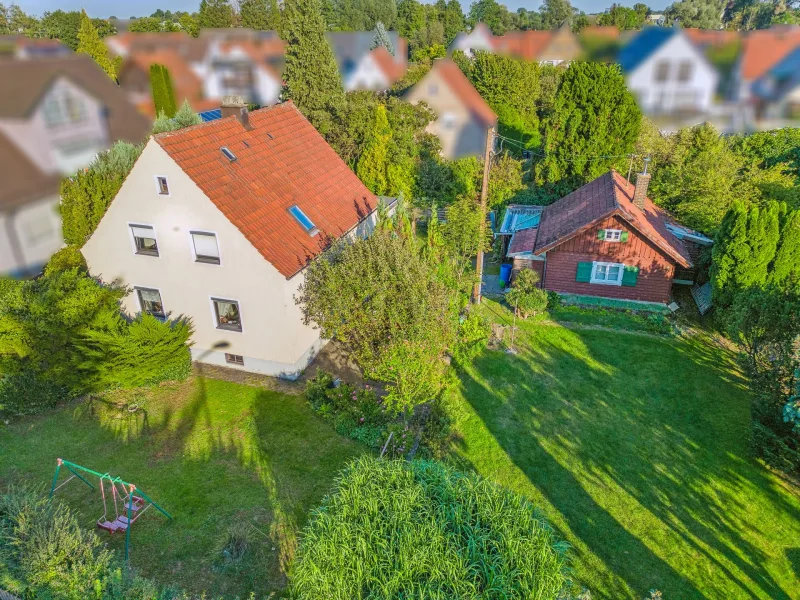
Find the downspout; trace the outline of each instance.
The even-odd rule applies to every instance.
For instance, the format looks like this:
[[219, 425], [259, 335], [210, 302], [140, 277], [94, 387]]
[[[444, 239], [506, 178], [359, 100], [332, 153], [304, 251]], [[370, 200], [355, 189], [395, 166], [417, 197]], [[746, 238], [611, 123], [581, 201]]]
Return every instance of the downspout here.
[[543, 256], [544, 256], [544, 262], [542, 276], [542, 290], [546, 290], [546, 282], [547, 260], [547, 252], [545, 252]]
[[25, 268], [25, 260], [20, 241], [15, 228], [15, 221], [17, 214], [16, 209], [12, 209], [7, 215], [6, 225], [6, 229], [13, 257], [17, 264], [17, 270], [20, 271]]

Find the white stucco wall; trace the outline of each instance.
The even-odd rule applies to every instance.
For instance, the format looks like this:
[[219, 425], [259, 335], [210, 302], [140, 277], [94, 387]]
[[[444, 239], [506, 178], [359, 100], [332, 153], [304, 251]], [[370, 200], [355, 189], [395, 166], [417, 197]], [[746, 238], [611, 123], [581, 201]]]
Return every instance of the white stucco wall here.
[[346, 91], [361, 90], [382, 91], [388, 89], [390, 86], [385, 74], [376, 62], [371, 54], [366, 54], [361, 59], [356, 68], [346, 80], [344, 86]]
[[[151, 139], [92, 237], [83, 248], [91, 273], [108, 282], [117, 280], [127, 285], [159, 289], [165, 309], [174, 316], [183, 314], [192, 318], [195, 330], [193, 356], [202, 362], [225, 364], [224, 353], [244, 355], [244, 370], [279, 376], [297, 376], [322, 343], [317, 331], [302, 324], [301, 313], [293, 298], [303, 277], [302, 273], [287, 281], [224, 216], [155, 141]], [[194, 229], [216, 233], [222, 264], [214, 265], [194, 262], [190, 234]], [[211, 297], [239, 301], [243, 332], [217, 330]], [[135, 255], [129, 223], [154, 226], [160, 257]], [[168, 178], [170, 197], [159, 196], [154, 178], [157, 174]], [[124, 309], [132, 314], [140, 311], [136, 294], [131, 292], [124, 300]], [[212, 350], [219, 341], [229, 345], [225, 349]]]
[[483, 50], [492, 52], [494, 48], [491, 31], [486, 26], [477, 26], [472, 32], [458, 35], [451, 45], [451, 50], [461, 50], [468, 56], [472, 56], [474, 51]]
[[[45, 173], [57, 173], [70, 174], [90, 163], [99, 151], [106, 149], [110, 145], [107, 122], [103, 114], [103, 106], [92, 96], [64, 76], [54, 82], [40, 100], [30, 117], [21, 119], [0, 119], [0, 130], [19, 147], [22, 152]], [[47, 126], [44, 115], [44, 106], [49, 97], [60, 97], [66, 93], [71, 94], [83, 107], [83, 119], [78, 122], [69, 122], [54, 126]]]
[[[634, 70], [625, 76], [629, 88], [636, 96], [640, 106], [646, 113], [669, 113], [679, 111], [688, 111], [704, 113], [710, 111], [719, 76], [715, 69], [707, 62], [700, 51], [681, 33], [674, 35]], [[685, 62], [692, 63], [691, 77], [685, 82], [678, 81], [679, 66]], [[662, 82], [656, 81], [656, 68], [663, 60], [669, 64], [669, 71], [666, 80]]]
[[63, 246], [63, 242], [60, 217], [58, 213], [59, 196], [51, 196], [32, 203], [28, 203], [16, 209], [0, 213], [0, 275], [25, 272], [31, 273], [44, 265], [53, 253]]

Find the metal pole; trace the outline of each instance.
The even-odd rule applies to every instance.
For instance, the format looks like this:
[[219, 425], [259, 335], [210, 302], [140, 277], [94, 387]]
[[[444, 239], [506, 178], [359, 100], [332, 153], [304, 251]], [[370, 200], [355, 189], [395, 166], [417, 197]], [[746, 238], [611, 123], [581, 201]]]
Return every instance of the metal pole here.
[[57, 467], [53, 479], [50, 492], [49, 497], [52, 498], [54, 493], [59, 474], [62, 463], [62, 459], [58, 458], [57, 461]]
[[135, 485], [131, 485], [130, 487], [127, 519], [128, 519], [126, 530], [125, 541], [125, 552], [124, 557], [126, 562], [129, 557], [129, 553], [130, 533], [132, 526], [132, 512], [133, 494], [136, 489]]
[[482, 283], [484, 254], [483, 247], [486, 235], [486, 216], [488, 196], [488, 190], [491, 162], [491, 153], [494, 135], [494, 130], [491, 126], [487, 131], [484, 161], [484, 167], [480, 201], [480, 233], [479, 246], [476, 258], [476, 280], [473, 289], [472, 302], [476, 304], [481, 303], [481, 289]]
[[70, 472], [93, 489], [94, 489], [94, 486], [87, 480], [82, 476], [68, 464], [64, 464]]

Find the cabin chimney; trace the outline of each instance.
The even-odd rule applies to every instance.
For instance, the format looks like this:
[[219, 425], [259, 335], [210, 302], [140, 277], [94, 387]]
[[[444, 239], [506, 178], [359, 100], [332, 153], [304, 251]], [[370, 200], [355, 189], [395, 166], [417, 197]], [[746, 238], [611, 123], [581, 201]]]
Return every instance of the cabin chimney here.
[[224, 118], [231, 116], [235, 116], [239, 119], [242, 107], [246, 109], [246, 105], [242, 96], [234, 95], [227, 95], [229, 96], [224, 96], [221, 105], [221, 117]]
[[647, 171], [648, 164], [650, 160], [649, 158], [644, 158], [644, 168], [642, 173], [637, 174], [633, 199], [633, 202], [639, 209], [644, 210], [645, 206], [645, 201], [651, 176]]

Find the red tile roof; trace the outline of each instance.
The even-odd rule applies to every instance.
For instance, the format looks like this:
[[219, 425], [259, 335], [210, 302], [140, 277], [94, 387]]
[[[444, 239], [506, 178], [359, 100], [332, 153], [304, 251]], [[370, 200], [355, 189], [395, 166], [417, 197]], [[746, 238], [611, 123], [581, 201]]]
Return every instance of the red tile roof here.
[[739, 41], [740, 37], [740, 32], [732, 30], [715, 30], [692, 28], [683, 28], [683, 32], [690, 40], [693, 43], [699, 47], [716, 47], [728, 45]]
[[494, 38], [494, 44], [495, 48], [498, 52], [508, 54], [520, 59], [532, 61], [537, 59], [550, 42], [554, 35], [555, 31], [545, 30], [527, 30], [523, 31], [515, 31], [509, 32], [504, 35]]
[[449, 59], [438, 59], [434, 61], [433, 68], [445, 83], [464, 104], [467, 108], [487, 125], [496, 125], [498, 117], [455, 63]]
[[[377, 207], [377, 197], [370, 192], [290, 101], [249, 113], [252, 130], [247, 130], [234, 116], [177, 131], [153, 136], [156, 141], [264, 257], [287, 279], [298, 273], [313, 258], [323, 251], [330, 235], [338, 237], [350, 230]], [[321, 233], [310, 236], [287, 210], [296, 204]], [[232, 163], [221, 153], [222, 146], [229, 148], [238, 159]]]
[[579, 36], [584, 37], [591, 37], [615, 39], [620, 37], [620, 31], [616, 26], [610, 25], [603, 26], [599, 25], [591, 25], [584, 28], [579, 32]]
[[[186, 60], [173, 49], [164, 49], [152, 52], [140, 52], [132, 53], [126, 61], [120, 74], [120, 81], [124, 78], [126, 69], [134, 68], [140, 70], [149, 78], [150, 67], [154, 64], [164, 65], [168, 69], [173, 86], [177, 105], [181, 106], [184, 100], [188, 100], [191, 106], [196, 109], [202, 99], [202, 83], [200, 79], [190, 67]], [[145, 113], [155, 117], [155, 109], [151, 100], [140, 105], [140, 110], [145, 109]], [[215, 103], [218, 107], [219, 101], [215, 99]]]
[[742, 80], [751, 81], [761, 77], [794, 49], [800, 45], [800, 27], [794, 26], [774, 26], [770, 29], [751, 31], [745, 36], [740, 61], [740, 69]]
[[405, 62], [394, 58], [384, 46], [378, 46], [370, 52], [374, 60], [386, 77], [390, 85], [396, 83], [404, 74], [406, 70]]
[[538, 227], [533, 227], [516, 231], [512, 236], [507, 253], [510, 256], [516, 254], [528, 252], [533, 252], [536, 242], [538, 231]]
[[687, 268], [693, 263], [682, 241], [668, 231], [665, 224], [666, 213], [655, 205], [650, 199], [646, 197], [644, 210], [640, 210], [632, 201], [635, 187], [613, 169], [554, 203], [544, 208], [534, 251], [537, 254], [547, 251], [584, 230], [596, 222], [613, 214], [617, 214], [679, 264]]

